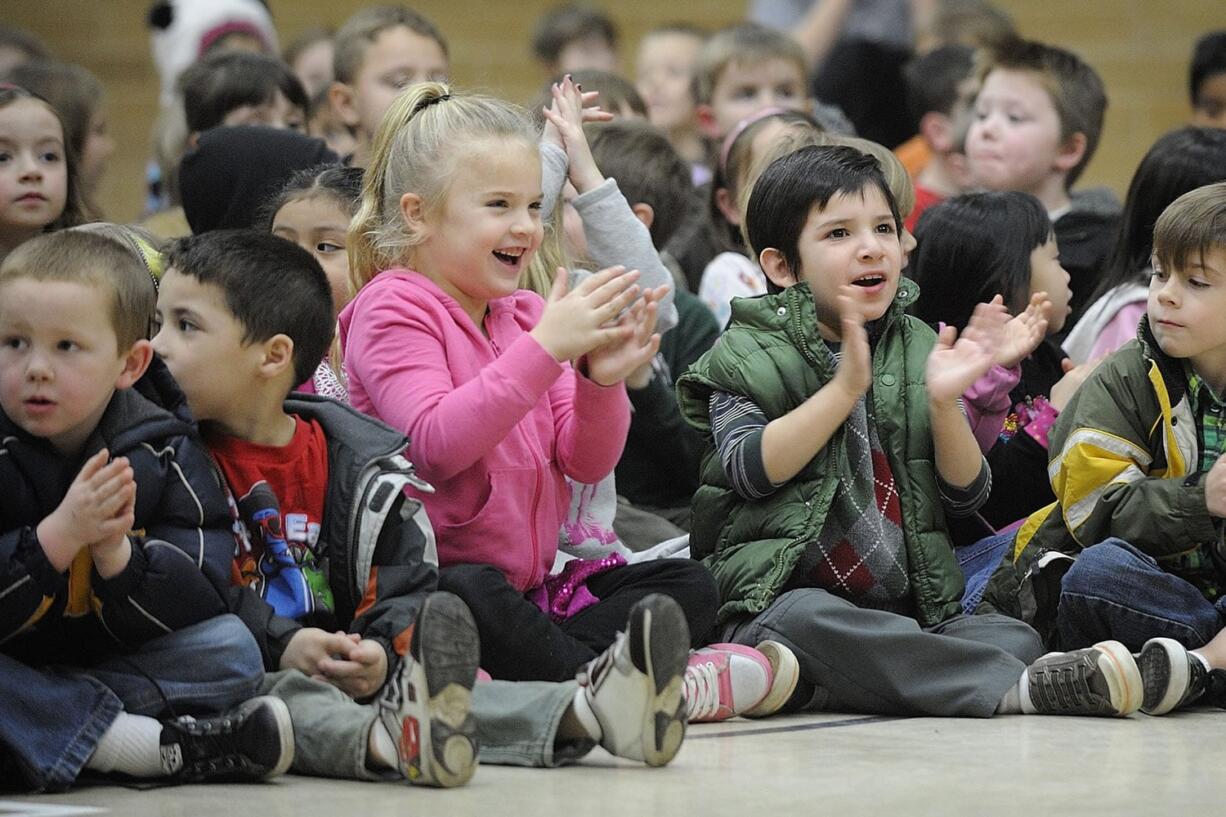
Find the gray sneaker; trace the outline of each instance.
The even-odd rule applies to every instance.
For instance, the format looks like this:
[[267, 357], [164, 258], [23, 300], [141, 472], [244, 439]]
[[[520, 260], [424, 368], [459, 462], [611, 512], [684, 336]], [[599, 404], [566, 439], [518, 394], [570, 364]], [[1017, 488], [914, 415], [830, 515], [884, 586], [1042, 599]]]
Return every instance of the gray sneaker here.
[[1209, 674], [1203, 663], [1176, 640], [1168, 638], [1153, 638], [1146, 642], [1138, 656], [1137, 661], [1144, 683], [1144, 697], [1141, 710], [1150, 715], [1162, 715], [1197, 701], [1205, 692]]
[[1136, 711], [1142, 704], [1142, 679], [1133, 655], [1119, 641], [1103, 641], [1091, 647], [1063, 653], [1051, 653], [1040, 658], [1028, 667], [1029, 696], [1037, 714], [1126, 716]]
[[471, 696], [479, 661], [479, 637], [472, 615], [462, 600], [450, 593], [436, 592], [428, 596], [417, 616], [409, 650], [386, 683], [376, 703], [382, 724], [396, 742], [401, 774], [412, 784], [446, 787], [461, 786], [471, 778], [477, 766], [478, 746], [475, 721], [471, 714]]
[[652, 594], [642, 599], [631, 609], [626, 629], [607, 650], [581, 670], [577, 680], [602, 730], [600, 745], [616, 756], [642, 761], [651, 766], [664, 766], [675, 756], [683, 741], [686, 729], [686, 712], [682, 694], [690, 641], [686, 619], [676, 600], [660, 594]]

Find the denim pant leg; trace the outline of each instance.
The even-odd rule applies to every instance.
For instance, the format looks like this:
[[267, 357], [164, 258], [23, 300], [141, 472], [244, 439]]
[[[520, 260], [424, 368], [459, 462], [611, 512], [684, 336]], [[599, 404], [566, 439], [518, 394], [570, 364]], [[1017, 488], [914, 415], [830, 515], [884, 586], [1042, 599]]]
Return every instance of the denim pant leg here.
[[[1027, 665], [1001, 646], [985, 642], [981, 628], [972, 628], [973, 621], [956, 637], [923, 630], [917, 621], [906, 616], [859, 607], [824, 590], [804, 588], [785, 592], [760, 615], [731, 629], [732, 641], [751, 646], [769, 638], [789, 646], [799, 661], [801, 678], [818, 689], [808, 708], [883, 714], [992, 717], [1007, 690], [1017, 682]], [[1012, 632], [1003, 633], [1006, 643], [1023, 652]]]
[[973, 613], [978, 606], [991, 576], [1014, 544], [1016, 533], [1010, 532], [986, 537], [972, 544], [955, 549], [955, 554], [966, 580], [966, 586], [962, 600], [963, 612], [969, 615]]
[[478, 682], [473, 689], [472, 706], [480, 748], [479, 761], [486, 764], [534, 767], [556, 767], [576, 760], [589, 752], [595, 745], [590, 741], [570, 741], [560, 745], [556, 742], [559, 723], [573, 700], [577, 686], [574, 681], [558, 682], [508, 682], [495, 680], [490, 682]]
[[[42, 790], [61, 790], [72, 784], [95, 749], [99, 740], [123, 709], [120, 699], [102, 683], [90, 677], [69, 672], [35, 669], [0, 653], [0, 753], [6, 754], [21, 770], [30, 787]], [[5, 784], [15, 784], [16, 780], [5, 780]]]
[[1122, 540], [1112, 538], [1083, 550], [1063, 578], [1057, 618], [1062, 648], [1069, 649], [1085, 647], [1106, 639], [1118, 640], [1133, 651], [1138, 651], [1149, 638], [1171, 637], [1190, 649], [1203, 646], [1226, 625], [1226, 617], [1190, 583], [1162, 569], [1154, 559]]
[[114, 691], [128, 713], [161, 717], [169, 714], [168, 704], [175, 714], [213, 713], [227, 709], [255, 695], [263, 677], [262, 659], [259, 648], [250, 632], [235, 615], [226, 614], [159, 637], [144, 644], [134, 653], [109, 659], [83, 671]]

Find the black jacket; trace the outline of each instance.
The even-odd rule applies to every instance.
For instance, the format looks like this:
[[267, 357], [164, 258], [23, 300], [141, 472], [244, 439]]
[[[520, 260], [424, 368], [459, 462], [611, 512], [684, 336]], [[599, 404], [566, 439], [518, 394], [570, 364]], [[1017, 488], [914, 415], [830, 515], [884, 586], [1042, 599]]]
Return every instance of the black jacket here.
[[[160, 360], [156, 358], [136, 387], [116, 392], [80, 456], [68, 461], [45, 439], [30, 436], [0, 411], [0, 648], [5, 653], [33, 666], [52, 664], [86, 665], [225, 612], [224, 600], [234, 543], [226, 499], [179, 390]], [[57, 572], [49, 563], [35, 533], [38, 524], [58, 507], [85, 459], [105, 447], [112, 456], [129, 458], [137, 487], [132, 557], [124, 571], [106, 581], [97, 574], [85, 548], [66, 572]]]

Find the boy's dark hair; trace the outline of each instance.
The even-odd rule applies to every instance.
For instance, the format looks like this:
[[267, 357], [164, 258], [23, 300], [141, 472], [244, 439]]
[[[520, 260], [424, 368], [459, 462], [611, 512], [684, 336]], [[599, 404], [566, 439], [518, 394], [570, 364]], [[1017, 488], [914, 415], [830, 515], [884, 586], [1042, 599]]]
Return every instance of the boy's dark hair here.
[[49, 102], [59, 114], [65, 130], [65, 137], [78, 160], [82, 157], [94, 115], [103, 95], [103, 86], [93, 74], [81, 66], [48, 60], [26, 62], [14, 67], [3, 79], [29, 90]]
[[1092, 158], [1100, 140], [1107, 103], [1105, 87], [1098, 73], [1073, 52], [1043, 43], [1018, 39], [1010, 41], [990, 54], [976, 73], [981, 82], [995, 69], [1034, 73], [1051, 98], [1060, 121], [1062, 141], [1077, 133], [1084, 134], [1086, 141], [1084, 155], [1078, 164], [1068, 171], [1065, 188], [1072, 186]]
[[1159, 265], [1168, 270], [1185, 270], [1190, 263], [1202, 263], [1206, 253], [1226, 250], [1226, 182], [1218, 182], [1195, 189], [1182, 195], [1163, 211], [1155, 226], [1154, 237], [1154, 256]]
[[42, 41], [32, 33], [22, 28], [0, 25], [0, 48], [6, 48], [22, 52], [28, 60], [49, 60], [53, 58], [50, 52]]
[[585, 129], [594, 160], [603, 174], [616, 180], [618, 186], [629, 204], [644, 203], [652, 207], [654, 217], [650, 230], [653, 246], [658, 250], [664, 247], [687, 216], [693, 195], [689, 168], [662, 133], [646, 122], [615, 121], [588, 125]]
[[903, 68], [903, 76], [906, 83], [907, 99], [913, 117], [917, 121], [929, 113], [940, 113], [949, 117], [959, 98], [959, 86], [974, 70], [974, 49], [964, 45], [946, 45], [909, 61]]
[[18, 85], [8, 85], [0, 84], [0, 110], [21, 99], [34, 99], [44, 105], [59, 121], [63, 133], [67, 174], [66, 196], [64, 209], [58, 218], [45, 227], [45, 231], [49, 232], [85, 223], [93, 217], [93, 209], [85, 199], [80, 178], [79, 156], [73, 147], [64, 118], [52, 103], [38, 94]]
[[170, 245], [166, 253], [166, 267], [202, 283], [219, 287], [230, 312], [244, 328], [244, 343], [259, 343], [279, 334], [287, 335], [293, 342], [294, 379], [291, 389], [310, 378], [330, 345], [334, 329], [333, 304], [329, 283], [320, 265], [310, 253], [293, 243], [266, 233], [250, 230], [219, 230], [178, 240]]
[[292, 105], [301, 109], [305, 118], [309, 112], [310, 102], [301, 83], [288, 65], [274, 57], [250, 52], [224, 51], [204, 57], [188, 68], [179, 80], [182, 92], [187, 125], [190, 132], [201, 132], [222, 124], [226, 115], [237, 108], [248, 105], [261, 105], [270, 102], [279, 90]]
[[108, 293], [110, 298], [110, 322], [121, 352], [125, 352], [139, 340], [148, 338], [156, 307], [157, 291], [152, 277], [137, 255], [110, 237], [85, 231], [66, 230], [38, 236], [20, 245], [7, 256], [0, 268], [0, 284], [20, 278], [42, 281], [73, 282], [97, 287]]
[[[901, 232], [902, 222], [895, 200], [876, 159], [848, 146], [807, 146], [774, 161], [762, 173], [755, 184], [745, 214], [745, 231], [755, 256], [767, 248], [773, 248], [781, 254], [791, 275], [798, 279], [802, 271], [798, 247], [799, 239], [813, 207], [824, 208], [836, 194], [858, 194], [870, 185], [879, 189], [888, 204], [895, 223], [897, 234]], [[768, 290], [778, 293], [782, 288], [768, 281]]]
[[1052, 237], [1052, 225], [1040, 200], [1027, 193], [1010, 191], [965, 194], [945, 200], [924, 211], [916, 226], [917, 248], [911, 255], [907, 273], [919, 285], [920, 295], [910, 311], [922, 320], [933, 325], [942, 321], [961, 330], [969, 321], [975, 306], [1000, 294], [1011, 313], [1024, 308], [1030, 296], [1031, 252]]
[[708, 39], [700, 52], [694, 68], [693, 95], [696, 104], [710, 104], [717, 81], [731, 63], [757, 64], [772, 59], [780, 59], [793, 62], [797, 65], [802, 76], [808, 76], [804, 51], [798, 43], [786, 34], [769, 27], [753, 23], [744, 23], [717, 31]]
[[1113, 250], [1100, 276], [1097, 287], [1086, 303], [1092, 303], [1118, 285], [1143, 282], [1142, 274], [1150, 265], [1154, 247], [1154, 227], [1160, 215], [1178, 197], [1191, 190], [1226, 179], [1226, 130], [1216, 128], [1184, 127], [1166, 134], [1159, 138], [1144, 156], [1132, 178], [1123, 209], [1119, 233]]
[[1203, 82], [1215, 75], [1226, 72], [1226, 31], [1214, 31], [1206, 34], [1199, 38], [1195, 45], [1189, 71], [1189, 91], [1191, 104], [1194, 108], [1200, 106], [1200, 93]]
[[291, 201], [311, 198], [317, 196], [327, 196], [338, 202], [352, 217], [357, 212], [365, 170], [361, 168], [331, 164], [321, 164], [297, 171], [261, 205], [253, 225], [264, 231], [271, 231], [276, 214], [283, 206]]
[[589, 7], [577, 5], [563, 5], [549, 10], [539, 18], [532, 39], [533, 55], [546, 64], [554, 64], [564, 47], [573, 41], [595, 35], [604, 39], [613, 50], [617, 47], [618, 33], [616, 25], [609, 17], [600, 11]]
[[417, 34], [435, 41], [439, 46], [445, 58], [449, 58], [449, 47], [440, 29], [430, 20], [418, 12], [401, 5], [386, 5], [363, 8], [349, 17], [337, 32], [334, 39], [334, 75], [336, 81], [348, 84], [353, 83], [364, 61], [367, 48], [382, 32], [390, 28], [402, 26]]

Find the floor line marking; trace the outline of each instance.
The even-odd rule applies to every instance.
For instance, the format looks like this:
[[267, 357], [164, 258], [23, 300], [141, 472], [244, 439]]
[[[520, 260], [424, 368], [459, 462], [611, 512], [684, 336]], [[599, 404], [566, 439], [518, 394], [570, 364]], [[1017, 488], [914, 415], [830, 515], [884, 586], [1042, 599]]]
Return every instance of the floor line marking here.
[[699, 734], [687, 734], [686, 742], [697, 740], [738, 737], [749, 735], [758, 735], [805, 731], [863, 725], [908, 719], [908, 716], [868, 716], [834, 721], [783, 726]]

